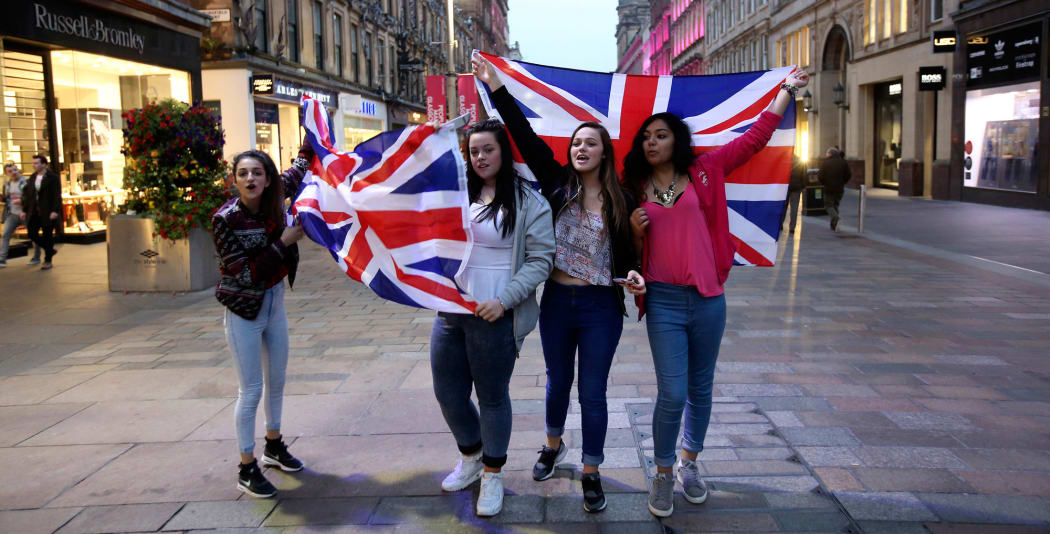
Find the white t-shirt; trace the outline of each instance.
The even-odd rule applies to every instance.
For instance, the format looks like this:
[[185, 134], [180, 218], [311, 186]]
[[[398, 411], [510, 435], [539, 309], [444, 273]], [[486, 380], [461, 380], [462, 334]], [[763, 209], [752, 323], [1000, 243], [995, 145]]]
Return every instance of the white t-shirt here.
[[471, 227], [474, 242], [465, 268], [460, 278], [466, 292], [479, 302], [489, 300], [498, 296], [510, 281], [512, 264], [513, 235], [509, 234], [504, 239], [502, 232], [503, 212], [497, 213], [494, 224], [493, 218], [480, 219], [486, 206], [477, 202], [470, 205]]

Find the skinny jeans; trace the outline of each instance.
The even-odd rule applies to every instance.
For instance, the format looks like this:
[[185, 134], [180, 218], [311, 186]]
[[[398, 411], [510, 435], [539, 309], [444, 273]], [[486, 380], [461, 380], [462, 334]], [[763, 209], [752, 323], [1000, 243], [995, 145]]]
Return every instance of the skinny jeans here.
[[254, 451], [254, 434], [256, 414], [259, 401], [263, 400], [266, 430], [280, 430], [289, 348], [288, 326], [284, 300], [284, 281], [266, 290], [260, 314], [253, 320], [245, 319], [226, 309], [224, 320], [227, 343], [235, 358], [239, 380], [239, 393], [235, 408], [235, 417], [238, 445], [241, 453], [250, 454]]
[[646, 304], [647, 308], [646, 325], [657, 378], [658, 395], [653, 417], [654, 461], [658, 467], [672, 467], [676, 460], [676, 441], [684, 418], [683, 448], [693, 453], [702, 451], [711, 415], [713, 380], [719, 349], [726, 322], [725, 294], [713, 297], [702, 297], [695, 287], [649, 282], [647, 286]]

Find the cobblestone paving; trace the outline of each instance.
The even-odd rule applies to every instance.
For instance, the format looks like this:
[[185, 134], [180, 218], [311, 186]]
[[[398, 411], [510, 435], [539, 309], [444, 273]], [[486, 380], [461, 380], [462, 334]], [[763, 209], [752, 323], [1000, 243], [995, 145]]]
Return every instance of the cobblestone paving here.
[[[544, 368], [537, 333], [527, 339], [513, 376], [514, 428], [505, 479], [505, 511], [488, 521], [473, 517], [477, 490], [443, 494], [438, 483], [456, 461], [457, 452], [433, 398], [428, 358], [432, 313], [386, 303], [338, 273], [325, 252], [307, 246], [296, 290], [286, 294], [292, 346], [283, 431], [308, 468], [301, 474], [266, 473], [279, 489], [278, 499], [247, 500], [235, 489], [236, 453], [232, 412], [238, 384], [223, 340], [222, 311], [207, 292], [182, 296], [108, 294], [96, 276], [106, 257], [103, 246], [64, 247], [54, 270], [43, 274], [12, 261], [0, 283], [6, 297], [37, 291], [58, 301], [35, 301], [25, 314], [6, 319], [9, 335], [0, 345], [0, 473], [0, 533], [184, 531], [263, 532], [569, 532], [574, 533], [725, 532], [1012, 533], [1047, 532], [1050, 516], [1050, 289], [1008, 277], [827, 230], [820, 219], [807, 220], [774, 269], [735, 269], [727, 286], [729, 321], [717, 370], [714, 413], [701, 468], [713, 491], [706, 505], [691, 505], [678, 496], [673, 517], [658, 523], [646, 510], [647, 477], [652, 475], [651, 410], [657, 392], [644, 324], [628, 319], [608, 385], [610, 424], [603, 475], [610, 506], [603, 514], [587, 515], [581, 506], [579, 406], [573, 402], [565, 436], [571, 452], [553, 479], [536, 484], [529, 473], [543, 439]], [[74, 269], [79, 263], [96, 272], [95, 278]]]

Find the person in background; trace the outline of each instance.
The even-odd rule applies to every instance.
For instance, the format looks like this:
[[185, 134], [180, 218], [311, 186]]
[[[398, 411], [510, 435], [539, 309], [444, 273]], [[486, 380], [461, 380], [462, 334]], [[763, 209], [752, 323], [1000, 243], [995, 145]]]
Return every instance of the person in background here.
[[818, 177], [825, 189], [825, 205], [830, 217], [830, 227], [832, 231], [836, 231], [840, 219], [839, 206], [844, 193], [845, 186], [851, 178], [851, 172], [847, 163], [840, 155], [840, 151], [833, 147], [827, 150], [825, 159], [821, 164]]
[[[0, 224], [2, 224], [2, 242], [0, 242], [0, 268], [6, 267], [9, 250], [10, 240], [15, 230], [19, 225], [24, 224], [26, 218], [22, 203], [23, 191], [27, 183], [27, 178], [20, 173], [17, 165], [12, 162], [7, 162], [4, 167], [4, 172], [9, 179], [0, 188], [0, 195], [4, 204], [3, 212], [0, 216]], [[39, 263], [40, 248], [34, 244], [36, 263]]]
[[782, 227], [785, 220], [788, 220], [788, 213], [790, 213], [789, 233], [794, 234], [796, 228], [798, 209], [802, 192], [805, 188], [806, 174], [806, 167], [797, 155], [793, 155], [793, 157], [788, 188], [788, 195], [785, 201], [785, 213], [782, 219]]
[[[48, 158], [42, 154], [33, 155], [33, 164], [34, 172], [28, 180], [23, 192], [22, 204], [26, 217], [26, 222], [29, 238], [44, 251], [44, 262], [40, 270], [48, 270], [52, 268], [52, 259], [57, 252], [54, 246], [54, 233], [61, 225], [62, 202], [61, 197], [61, 185], [58, 175], [48, 168]], [[31, 260], [30, 265], [36, 264]]]
[[254, 456], [255, 421], [258, 404], [263, 400], [266, 430], [262, 463], [290, 472], [303, 470], [303, 463], [290, 454], [280, 432], [289, 343], [287, 319], [284, 302], [284, 278], [288, 279], [289, 288], [294, 282], [299, 257], [297, 243], [305, 235], [300, 225], [286, 226], [285, 199], [296, 194], [314, 153], [309, 145], [304, 145], [292, 167], [280, 174], [269, 155], [262, 151], [252, 150], [240, 153], [233, 160], [234, 184], [239, 194], [220, 207], [212, 217], [214, 242], [219, 259], [221, 276], [215, 292], [217, 300], [225, 306], [224, 326], [227, 342], [234, 357], [239, 381], [239, 393], [235, 408], [235, 419], [240, 458], [237, 488], [250, 496], [264, 498], [273, 496], [277, 490], [263, 475]]

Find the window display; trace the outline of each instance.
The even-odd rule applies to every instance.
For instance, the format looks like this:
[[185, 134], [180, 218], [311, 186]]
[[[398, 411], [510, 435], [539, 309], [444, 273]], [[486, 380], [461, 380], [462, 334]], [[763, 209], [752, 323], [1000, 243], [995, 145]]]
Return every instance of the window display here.
[[108, 216], [124, 199], [122, 190], [124, 158], [120, 151], [123, 141], [121, 113], [169, 98], [189, 103], [189, 73], [79, 51], [58, 50], [50, 52], [52, 68], [51, 81], [55, 98], [55, 130], [57, 134], [58, 160], [54, 166], [62, 178], [65, 233], [82, 234], [103, 231]]
[[351, 151], [359, 144], [383, 132], [383, 121], [380, 119], [374, 119], [345, 115], [344, 118], [344, 129], [346, 150]]
[[1036, 156], [1040, 99], [1039, 94], [1039, 81], [996, 88], [967, 91], [964, 157], [964, 186], [1035, 193], [1037, 189], [1038, 162]]

